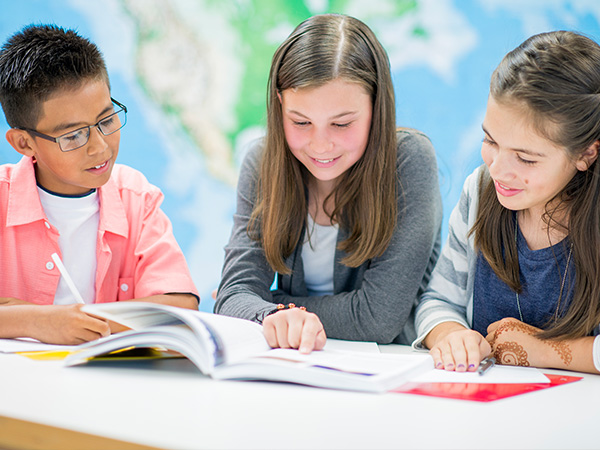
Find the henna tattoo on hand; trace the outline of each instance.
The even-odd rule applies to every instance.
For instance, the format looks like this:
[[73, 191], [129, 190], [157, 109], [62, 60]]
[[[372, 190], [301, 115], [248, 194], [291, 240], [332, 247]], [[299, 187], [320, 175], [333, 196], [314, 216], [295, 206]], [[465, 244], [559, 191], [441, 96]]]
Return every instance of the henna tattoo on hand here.
[[530, 366], [527, 353], [522, 346], [515, 342], [508, 342], [504, 343], [501, 343], [496, 346], [494, 350], [494, 356], [500, 364], [504, 364], [520, 366]]
[[[495, 330], [492, 343], [496, 341], [503, 332], [516, 331], [533, 336], [537, 333], [538, 329], [522, 322], [510, 319], [505, 321]], [[565, 341], [547, 340], [542, 340], [540, 341], [550, 346], [559, 356], [565, 365], [568, 366], [572, 363], [572, 352], [570, 347]], [[502, 357], [506, 349], [502, 348], [496, 358], [500, 362]], [[513, 344], [523, 350], [525, 357], [525, 361], [527, 361], [527, 354], [523, 349], [523, 347], [513, 342], [507, 344]], [[523, 364], [507, 363], [510, 364], [521, 365]], [[499, 344], [498, 347], [505, 345], [505, 344]], [[529, 362], [525, 365], [529, 366]], [[517, 349], [511, 348], [513, 350]]]
[[570, 346], [566, 342], [562, 341], [544, 341], [552, 347], [554, 351], [558, 353], [559, 356], [565, 365], [565, 366], [569, 366], [572, 361], [572, 352]]
[[516, 331], [521, 332], [528, 335], [534, 335], [537, 331], [537, 329], [529, 325], [519, 321], [508, 320], [499, 325], [494, 334], [494, 340], [498, 339], [499, 336], [505, 332], [510, 331]]

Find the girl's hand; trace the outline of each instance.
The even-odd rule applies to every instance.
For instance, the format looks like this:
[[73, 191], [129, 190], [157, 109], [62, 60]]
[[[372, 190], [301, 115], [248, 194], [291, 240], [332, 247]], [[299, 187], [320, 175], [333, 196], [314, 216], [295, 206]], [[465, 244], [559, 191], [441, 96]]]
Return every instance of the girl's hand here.
[[469, 371], [475, 371], [482, 359], [490, 354], [491, 349], [490, 345], [481, 334], [473, 330], [464, 328], [462, 325], [452, 322], [447, 322], [439, 325], [434, 328], [427, 337], [426, 344], [434, 342], [430, 349], [430, 353], [434, 361], [434, 368], [460, 372]]
[[534, 336], [542, 330], [512, 318], [505, 318], [489, 325], [486, 339], [492, 347], [493, 355], [500, 364], [524, 366], [568, 368], [572, 360], [572, 351], [567, 341], [542, 340]]
[[279, 311], [266, 317], [263, 322], [263, 331], [266, 339], [269, 345], [274, 348], [293, 348], [298, 349], [302, 353], [309, 353], [314, 350], [320, 350], [325, 346], [326, 340], [326, 335], [322, 324], [317, 315], [303, 310], [299, 308], [292, 308]]
[[81, 311], [81, 304], [74, 304], [72, 305], [39, 305], [32, 309], [31, 322], [30, 321], [31, 329], [29, 335], [45, 343], [74, 345], [93, 340], [110, 335], [110, 328], [108, 323], [104, 320], [90, 315]]

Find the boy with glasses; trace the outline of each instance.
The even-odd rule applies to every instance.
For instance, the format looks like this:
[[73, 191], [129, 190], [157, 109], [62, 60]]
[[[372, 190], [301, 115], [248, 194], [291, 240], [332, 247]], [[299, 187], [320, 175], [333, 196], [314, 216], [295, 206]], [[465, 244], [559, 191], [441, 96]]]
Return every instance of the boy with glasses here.
[[0, 338], [31, 337], [47, 343], [74, 344], [92, 340], [123, 329], [119, 325], [107, 322], [80, 311], [81, 302], [146, 301], [197, 309], [198, 295], [182, 253], [174, 238], [169, 220], [159, 207], [163, 197], [159, 189], [149, 184], [142, 174], [128, 167], [115, 164], [119, 148], [120, 130], [126, 123], [127, 108], [111, 97], [108, 76], [103, 58], [97, 47], [71, 30], [44, 25], [26, 27], [8, 39], [0, 51], [0, 101], [10, 128], [6, 137], [11, 146], [23, 156], [19, 163], [0, 165]]

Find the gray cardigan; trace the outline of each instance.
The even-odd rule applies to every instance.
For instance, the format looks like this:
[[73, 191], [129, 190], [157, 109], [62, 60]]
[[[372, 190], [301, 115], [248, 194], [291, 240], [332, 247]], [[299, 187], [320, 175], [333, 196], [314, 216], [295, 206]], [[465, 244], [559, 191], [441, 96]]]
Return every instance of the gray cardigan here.
[[[396, 228], [389, 246], [382, 256], [374, 258], [355, 268], [344, 266], [340, 261], [345, 257], [345, 252], [336, 249], [334, 275], [334, 295], [308, 296], [304, 278], [303, 264], [301, 256], [303, 236], [293, 253], [285, 261], [292, 270], [292, 275], [277, 274], [277, 290], [270, 290], [276, 275], [267, 262], [261, 244], [248, 238], [247, 229], [248, 221], [254, 206], [256, 183], [258, 177], [262, 145], [261, 140], [250, 149], [244, 160], [238, 181], [237, 208], [230, 240], [225, 249], [225, 259], [215, 307], [216, 313], [239, 317], [251, 320], [260, 320], [279, 303], [293, 303], [317, 314], [323, 324], [328, 338], [410, 344], [416, 336], [414, 325], [414, 311], [417, 300], [427, 284], [440, 251], [442, 210], [435, 152], [428, 138], [417, 131], [405, 129], [397, 132], [398, 146], [397, 169], [400, 192], [398, 203], [399, 214]], [[340, 227], [338, 235], [338, 243], [348, 237], [347, 231]]]

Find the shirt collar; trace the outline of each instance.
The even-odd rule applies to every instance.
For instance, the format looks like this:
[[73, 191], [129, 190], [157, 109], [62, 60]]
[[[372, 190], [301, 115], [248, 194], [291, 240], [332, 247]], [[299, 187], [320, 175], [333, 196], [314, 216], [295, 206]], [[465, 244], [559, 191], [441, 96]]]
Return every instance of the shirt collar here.
[[[42, 220], [47, 220], [38, 195], [33, 159], [25, 155], [16, 165], [12, 172], [8, 197], [7, 219], [6, 226], [18, 226]], [[126, 210], [112, 176], [107, 183], [98, 189], [100, 202], [100, 219], [99, 230], [121, 235], [127, 239], [129, 230]], [[104, 208], [103, 205], [111, 205]]]
[[[127, 238], [129, 228], [126, 209], [124, 205], [114, 178], [111, 176], [106, 184], [99, 188], [100, 210], [100, 219], [99, 230], [105, 231], [120, 235]], [[117, 169], [115, 166], [113, 170]]]

